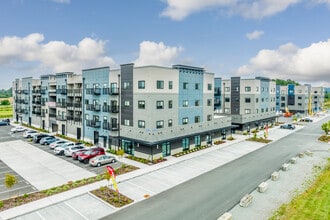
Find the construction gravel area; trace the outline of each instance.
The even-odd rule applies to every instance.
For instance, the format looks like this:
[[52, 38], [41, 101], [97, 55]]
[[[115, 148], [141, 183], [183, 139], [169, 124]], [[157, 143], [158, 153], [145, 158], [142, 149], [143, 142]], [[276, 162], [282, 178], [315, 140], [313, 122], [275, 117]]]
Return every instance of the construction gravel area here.
[[269, 178], [266, 182], [267, 188], [265, 192], [258, 192], [258, 188], [249, 194], [252, 196], [252, 202], [246, 207], [242, 207], [238, 204], [233, 208], [229, 212], [235, 220], [260, 219], [258, 220], [269, 219], [273, 214], [282, 204], [290, 202], [294, 196], [302, 192], [309, 187], [308, 183], [315, 179], [315, 177], [326, 164], [327, 162], [327, 158], [330, 158], [330, 145], [322, 147], [318, 147], [318, 149], [311, 149], [313, 156], [307, 156], [305, 153], [303, 158], [297, 157], [296, 164], [289, 163], [289, 169], [286, 171], [281, 170], [277, 171], [279, 175], [278, 179], [274, 181]]

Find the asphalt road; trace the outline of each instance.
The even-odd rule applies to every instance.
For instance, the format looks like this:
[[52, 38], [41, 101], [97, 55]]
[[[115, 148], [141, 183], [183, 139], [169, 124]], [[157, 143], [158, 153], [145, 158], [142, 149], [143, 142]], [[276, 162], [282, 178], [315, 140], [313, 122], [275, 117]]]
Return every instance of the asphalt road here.
[[318, 150], [318, 146], [325, 145], [316, 139], [322, 134], [320, 127], [322, 123], [329, 120], [328, 118], [315, 123], [308, 124], [306, 127], [292, 134], [238, 159], [179, 185], [150, 198], [134, 204], [104, 218], [105, 219], [123, 219], [127, 220], [134, 219], [156, 219], [160, 220], [177, 219], [183, 220], [200, 219], [216, 219], [225, 212], [235, 206], [245, 194], [253, 191], [260, 183], [269, 178], [272, 172], [280, 169], [281, 165], [297, 154], [308, 149], [312, 150]]

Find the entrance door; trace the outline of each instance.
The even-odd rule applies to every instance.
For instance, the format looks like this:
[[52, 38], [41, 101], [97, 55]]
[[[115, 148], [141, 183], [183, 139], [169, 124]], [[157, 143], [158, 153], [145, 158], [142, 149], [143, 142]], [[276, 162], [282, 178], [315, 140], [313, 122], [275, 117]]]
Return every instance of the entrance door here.
[[65, 126], [66, 125], [62, 124], [62, 135], [65, 135]]
[[77, 139], [80, 140], [81, 138], [81, 128], [77, 128]]
[[94, 131], [94, 143], [96, 146], [99, 142], [99, 132], [98, 131]]
[[163, 143], [162, 146], [162, 153], [163, 157], [169, 156], [171, 153], [170, 142], [165, 142], [167, 143]]

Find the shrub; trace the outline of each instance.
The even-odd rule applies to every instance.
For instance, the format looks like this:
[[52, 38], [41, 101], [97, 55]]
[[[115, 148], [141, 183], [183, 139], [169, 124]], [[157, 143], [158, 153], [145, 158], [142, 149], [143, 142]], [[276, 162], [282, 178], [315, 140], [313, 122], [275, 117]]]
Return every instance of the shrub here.
[[234, 140], [233, 136], [232, 135], [228, 137], [227, 140], [231, 141]]
[[3, 201], [0, 201], [0, 208], [2, 208], [4, 204], [3, 205]]

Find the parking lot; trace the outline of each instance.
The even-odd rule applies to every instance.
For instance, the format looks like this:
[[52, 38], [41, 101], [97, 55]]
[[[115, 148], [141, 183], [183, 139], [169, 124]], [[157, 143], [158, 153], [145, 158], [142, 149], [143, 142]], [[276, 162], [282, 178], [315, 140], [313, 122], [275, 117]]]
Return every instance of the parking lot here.
[[[106, 170], [106, 165], [105, 165], [98, 167], [92, 167], [91, 165], [82, 163], [77, 160], [74, 160], [70, 157], [63, 156], [57, 155], [54, 154], [53, 149], [49, 149], [51, 148], [47, 145], [43, 145], [36, 143], [27, 141], [29, 140], [23, 137], [21, 132], [17, 133], [11, 133], [9, 128], [7, 134], [8, 137], [9, 135], [12, 139], [9, 140], [22, 140], [54, 156], [55, 157], [57, 157], [74, 164], [75, 165], [85, 169], [96, 174], [104, 173]], [[121, 167], [122, 163], [119, 161], [118, 161], [115, 163], [107, 164], [113, 167], [115, 169]], [[0, 141], [2, 141], [1, 138]]]
[[[2, 161], [0, 159], [0, 200], [6, 199], [11, 197], [14, 196], [21, 195], [27, 193], [31, 193], [37, 190], [36, 189], [36, 188], [32, 186], [29, 182], [24, 179], [9, 167]], [[5, 186], [5, 176], [7, 173], [15, 176], [17, 181], [17, 183], [11, 188], [10, 189]]]

